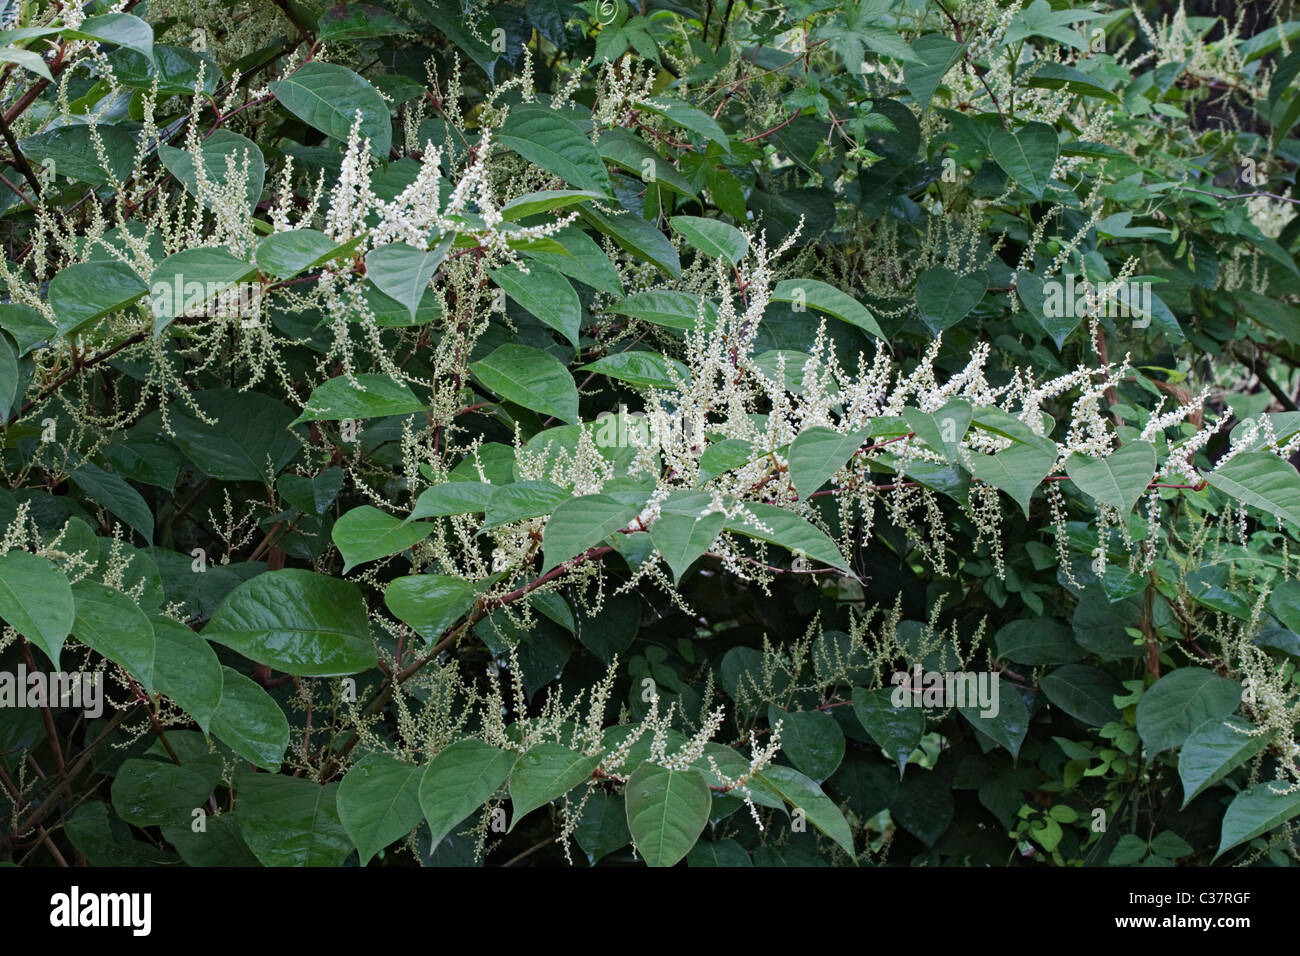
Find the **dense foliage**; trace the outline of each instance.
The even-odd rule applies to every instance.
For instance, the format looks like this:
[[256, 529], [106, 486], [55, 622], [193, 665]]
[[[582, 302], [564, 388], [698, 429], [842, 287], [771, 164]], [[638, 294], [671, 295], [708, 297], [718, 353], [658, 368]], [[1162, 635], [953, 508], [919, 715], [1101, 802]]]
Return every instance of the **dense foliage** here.
[[[1300, 222], [1290, 195], [1300, 154], [1300, 24], [1278, 9], [1006, 0], [586, 1], [377, 0], [373, 3], [28, 0], [0, 38], [0, 203], [5, 299], [0, 308], [0, 619], [0, 859], [27, 864], [497, 865], [505, 862], [675, 865], [1290, 865], [1300, 810], [1300, 586], [1290, 552], [1299, 529]], [[32, 691], [57, 670], [84, 698]]]

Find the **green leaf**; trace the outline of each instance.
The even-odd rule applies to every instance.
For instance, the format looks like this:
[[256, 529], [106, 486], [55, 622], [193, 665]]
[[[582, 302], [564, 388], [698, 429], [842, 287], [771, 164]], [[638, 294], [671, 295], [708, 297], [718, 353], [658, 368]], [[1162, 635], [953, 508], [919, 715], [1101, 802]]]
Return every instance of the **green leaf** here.
[[0, 305], [0, 326], [12, 337], [18, 348], [18, 356], [22, 357], [44, 342], [51, 339], [56, 330], [54, 325], [32, 306], [9, 303]]
[[817, 784], [799, 771], [779, 765], [770, 765], [756, 775], [772, 787], [793, 807], [803, 810], [807, 819], [821, 832], [836, 842], [852, 859], [856, 861], [851, 830], [841, 811], [824, 793]]
[[1049, 701], [1065, 712], [1091, 727], [1100, 727], [1119, 718], [1119, 712], [1113, 701], [1114, 696], [1123, 694], [1123, 687], [1112, 677], [1104, 672], [1085, 665], [1071, 663], [1057, 668], [1042, 678], [1040, 688]]
[[1220, 844], [1215, 859], [1234, 847], [1265, 834], [1300, 814], [1300, 792], [1286, 792], [1291, 786], [1290, 782], [1261, 783], [1237, 794], [1223, 816]]
[[489, 270], [492, 280], [514, 301], [531, 314], [558, 331], [577, 349], [582, 315], [581, 301], [568, 280], [558, 269], [540, 262], [534, 262], [529, 265], [529, 272], [526, 276], [517, 264]]
[[85, 18], [77, 28], [63, 30], [66, 38], [90, 40], [120, 46], [139, 52], [153, 62], [153, 31], [149, 24], [138, 17], [123, 13], [110, 13]]
[[156, 651], [156, 639], [151, 621], [130, 597], [115, 589], [89, 581], [80, 581], [71, 587], [75, 604], [75, 614], [72, 632], [76, 639], [125, 670], [140, 683], [148, 694], [153, 692]]
[[604, 494], [597, 494], [568, 499], [556, 507], [543, 531], [544, 573], [598, 545], [615, 532], [627, 526], [641, 511], [641, 505], [626, 503]]
[[856, 451], [862, 447], [869, 435], [863, 431], [843, 434], [826, 427], [816, 426], [800, 431], [790, 447], [788, 458], [789, 474], [801, 499], [806, 499], [820, 488], [848, 463]]
[[497, 138], [501, 144], [513, 150], [531, 162], [579, 189], [595, 192], [602, 196], [611, 196], [611, 184], [599, 153], [576, 124], [559, 113], [542, 106], [524, 105], [513, 108]]
[[63, 269], [50, 281], [47, 301], [55, 313], [58, 332], [63, 335], [72, 335], [83, 330], [102, 317], [130, 306], [148, 293], [149, 287], [130, 267], [118, 262], [85, 262], [74, 264]]
[[494, 490], [487, 504], [484, 523], [481, 531], [518, 521], [538, 517], [552, 513], [558, 505], [572, 497], [570, 492], [544, 481], [520, 481]]
[[154, 527], [153, 513], [144, 498], [121, 477], [106, 471], [89, 461], [69, 472], [69, 478], [88, 496], [142, 535], [147, 540], [152, 541]]
[[191, 716], [204, 732], [208, 732], [213, 718], [220, 705], [223, 691], [223, 670], [216, 654], [208, 642], [181, 623], [155, 615], [151, 620], [155, 638], [155, 689]]
[[951, 399], [935, 412], [927, 412], [912, 408], [903, 408], [903, 416], [910, 430], [933, 450], [943, 455], [951, 462], [957, 460], [957, 452], [961, 442], [965, 437], [974, 413], [971, 404], [963, 399]]
[[339, 817], [337, 806], [338, 783], [320, 784], [306, 778], [246, 772], [236, 778], [240, 834], [254, 855], [267, 867], [340, 867], [354, 846]]
[[509, 790], [512, 807], [511, 831], [530, 812], [561, 796], [591, 777], [599, 763], [599, 757], [581, 754], [556, 743], [542, 743], [536, 745], [519, 757], [511, 772]]
[[358, 565], [405, 551], [426, 538], [432, 530], [432, 526], [424, 522], [407, 523], [370, 505], [363, 505], [350, 510], [334, 523], [330, 536], [344, 560], [343, 574], [347, 573]]
[[19, 142], [22, 152], [32, 165], [92, 186], [103, 186], [112, 183], [124, 183], [131, 177], [137, 145], [136, 137], [123, 129], [104, 123], [92, 127], [81, 124], [61, 126], [25, 137]]
[[437, 847], [448, 833], [495, 794], [505, 781], [515, 763], [517, 755], [503, 751], [477, 740], [469, 739], [457, 742], [443, 749], [427, 767], [419, 786], [419, 802], [432, 833], [432, 846]]
[[647, 183], [664, 187], [685, 196], [697, 199], [697, 191], [679, 171], [672, 161], [638, 138], [628, 128], [616, 127], [602, 133], [596, 146], [602, 158], [633, 173]]
[[261, 149], [251, 139], [227, 129], [220, 128], [211, 132], [202, 142], [197, 154], [208, 186], [203, 196], [199, 197], [199, 182], [195, 153], [165, 144], [159, 146], [159, 156], [164, 166], [182, 185], [190, 195], [201, 199], [206, 208], [212, 209], [228, 191], [229, 176], [228, 157], [233, 157], [237, 173], [247, 170], [244, 193], [250, 213], [255, 208], [262, 194], [265, 182], [266, 163]]
[[11, 550], [0, 557], [0, 618], [43, 651], [55, 668], [59, 668], [60, 655], [64, 642], [74, 626], [75, 612], [73, 591], [67, 577], [48, 559], [22, 550]]
[[403, 242], [393, 242], [371, 250], [365, 257], [366, 277], [380, 292], [406, 307], [412, 320], [416, 318], [417, 310], [435, 272], [452, 246], [455, 236], [447, 236], [427, 250], [417, 249]]
[[278, 704], [258, 683], [229, 667], [222, 667], [222, 698], [211, 720], [211, 732], [240, 756], [257, 766], [270, 771], [278, 771], [288, 746], [290, 729], [287, 718]]
[[896, 707], [891, 701], [892, 692], [887, 689], [872, 691], [859, 687], [852, 690], [853, 709], [856, 717], [870, 736], [898, 765], [900, 777], [904, 771], [910, 756], [919, 744], [925, 728], [925, 718], [922, 708], [910, 706]]
[[842, 321], [859, 328], [882, 343], [886, 341], [884, 334], [870, 311], [851, 296], [823, 282], [811, 279], [789, 279], [779, 282], [771, 294], [771, 301], [792, 303], [797, 311], [803, 311], [805, 306], [829, 314]]
[[608, 197], [603, 193], [588, 189], [581, 190], [543, 190], [530, 193], [517, 197], [501, 207], [500, 211], [503, 221], [516, 221], [537, 214], [567, 207], [592, 199], [603, 199]]
[[397, 578], [387, 585], [384, 596], [385, 604], [393, 614], [427, 640], [434, 641], [470, 610], [479, 592], [478, 584], [453, 575], [418, 574]]
[[452, 516], [483, 512], [496, 489], [490, 484], [471, 481], [448, 481], [424, 490], [418, 497], [407, 522], [429, 517]]
[[1054, 450], [1048, 451], [1045, 445], [1017, 444], [991, 455], [972, 454], [969, 467], [971, 474], [978, 479], [1008, 494], [1020, 505], [1027, 517], [1033, 492], [1056, 465], [1057, 456]]
[[636, 108], [665, 117], [674, 123], [719, 145], [726, 154], [731, 152], [729, 139], [726, 133], [713, 117], [706, 112], [689, 105], [681, 99], [668, 96], [660, 96], [653, 100], [643, 100], [636, 103]]
[[920, 274], [916, 285], [915, 294], [917, 308], [924, 323], [933, 333], [937, 334], [957, 324], [978, 305], [983, 298], [987, 289], [987, 275], [982, 272], [960, 276], [943, 266], [934, 266]]
[[670, 867], [682, 860], [695, 844], [708, 821], [712, 802], [710, 791], [705, 780], [699, 773], [688, 770], [670, 770], [656, 764], [644, 763], [629, 776], [625, 792], [627, 825], [638, 851], [650, 867]]
[[356, 248], [357, 240], [338, 244], [325, 234], [313, 229], [294, 229], [270, 235], [261, 240], [254, 254], [255, 261], [259, 269], [281, 280], [286, 280], [317, 267]]
[[1152, 757], [1164, 750], [1181, 746], [1192, 731], [1207, 721], [1226, 717], [1236, 709], [1242, 693], [1241, 685], [1204, 668], [1184, 667], [1165, 674], [1143, 693], [1136, 707], [1136, 725], [1148, 755]]
[[354, 376], [355, 384], [343, 376], [331, 378], [313, 390], [302, 412], [292, 424], [308, 421], [335, 421], [365, 419], [409, 414], [428, 407], [416, 397], [405, 383], [395, 381], [387, 375], [379, 373], [363, 373]]
[[745, 508], [759, 524], [747, 518], [728, 521], [725, 530], [777, 545], [796, 555], [813, 559], [848, 574], [850, 570], [834, 541], [808, 521], [777, 506], [747, 501]]
[[500, 346], [485, 358], [470, 365], [471, 372], [490, 390], [504, 399], [536, 412], [573, 424], [578, 422], [578, 391], [572, 377], [562, 363], [551, 354], [536, 349], [511, 343]]
[[960, 59], [964, 46], [941, 34], [933, 33], [920, 36], [912, 44], [912, 51], [918, 59], [904, 63], [904, 81], [915, 102], [925, 111], [946, 74]]
[[154, 334], [156, 339], [175, 318], [192, 314], [203, 315], [209, 307], [215, 306], [220, 296], [257, 274], [257, 266], [231, 254], [223, 248], [199, 247], [181, 251], [168, 257], [152, 272], [149, 280], [150, 298], [154, 319]]
[[370, 639], [365, 602], [359, 589], [354, 584], [301, 569], [283, 569], [262, 573], [238, 585], [222, 602], [204, 630], [203, 637], [233, 649], [249, 659], [292, 675], [324, 677], [353, 675], [377, 666], [377, 657]]
[[574, 829], [574, 837], [593, 865], [608, 854], [628, 845], [632, 840], [627, 824], [625, 801], [622, 796], [603, 793], [597, 789], [588, 796], [579, 821]]
[[1057, 133], [1050, 125], [1040, 122], [1030, 122], [1016, 131], [998, 130], [989, 137], [989, 145], [993, 158], [1001, 168], [1036, 200], [1041, 200], [1049, 183], [1059, 149]]
[[699, 321], [707, 331], [717, 326], [718, 317], [717, 308], [710, 300], [686, 293], [669, 290], [654, 290], [636, 293], [606, 307], [609, 312], [638, 319], [665, 327], [693, 331]]
[[1183, 807], [1208, 788], [1218, 782], [1253, 757], [1267, 746], [1270, 736], [1247, 721], [1234, 716], [1223, 718], [1212, 718], [1194, 729], [1184, 741], [1179, 755], [1178, 770], [1184, 793]]
[[997, 657], [1017, 663], [1035, 666], [1076, 662], [1084, 656], [1084, 652], [1075, 641], [1071, 629], [1053, 620], [1037, 618], [1014, 620], [1000, 629], [994, 639]]
[[1269, 515], [1277, 515], [1300, 527], [1300, 475], [1287, 461], [1267, 452], [1246, 452], [1236, 455], [1205, 476], [1209, 485], [1242, 503], [1258, 509]]
[[673, 572], [675, 583], [679, 583], [688, 568], [714, 544], [725, 523], [725, 515], [720, 511], [713, 510], [713, 496], [709, 492], [676, 490], [660, 505], [660, 513], [650, 530], [651, 540]]
[[690, 371], [683, 363], [654, 352], [644, 351], [626, 351], [605, 356], [581, 367], [579, 371], [592, 371], [638, 387], [674, 390], [690, 381]]
[[37, 53], [16, 47], [2, 47], [0, 51], [0, 62], [12, 63], [38, 75], [49, 82], [53, 82], [53, 77], [43, 58]]
[[309, 125], [335, 140], [346, 143], [354, 125], [357, 112], [361, 113], [360, 126], [361, 137], [370, 139], [370, 149], [376, 157], [387, 160], [391, 146], [391, 121], [388, 105], [379, 92], [365, 79], [343, 66], [316, 61], [310, 61], [303, 64], [285, 79], [271, 82], [268, 87], [272, 95], [291, 113]]
[[140, 827], [167, 825], [177, 826], [191, 823], [193, 810], [204, 806], [221, 778], [221, 760], [214, 755], [211, 759], [185, 762], [179, 765], [151, 759], [128, 759], [118, 768], [111, 789], [111, 800], [116, 814], [130, 824]]
[[682, 215], [673, 217], [669, 221], [673, 229], [684, 237], [693, 248], [712, 258], [725, 258], [735, 266], [745, 257], [750, 241], [739, 229], [717, 220]]
[[340, 821], [357, 849], [362, 867], [377, 853], [408, 834], [418, 825], [423, 815], [419, 800], [419, 790], [426, 766], [404, 763], [385, 754], [373, 753], [363, 757], [352, 766], [339, 784], [337, 795], [337, 810]]
[[1071, 481], [1100, 504], [1108, 505], [1127, 517], [1156, 475], [1156, 454], [1154, 445], [1144, 441], [1133, 441], [1125, 444], [1115, 451], [1100, 459], [1073, 454], [1066, 464]]
[[628, 213], [608, 215], [590, 206], [583, 205], [578, 208], [580, 216], [600, 232], [611, 237], [619, 246], [634, 255], [655, 265], [671, 278], [678, 279], [681, 275], [680, 261], [676, 250], [666, 236], [651, 224], [638, 216]]
[[815, 710], [788, 712], [774, 704], [768, 704], [768, 723], [774, 727], [779, 720], [782, 724], [781, 739], [781, 753], [800, 771], [819, 784], [832, 775], [843, 760], [846, 746], [844, 734], [836, 720], [828, 712]]
[[[966, 698], [968, 703], [958, 706], [958, 710], [969, 723], [1008, 751], [1013, 759], [1018, 757], [1019, 751], [1029, 729], [1030, 714], [1020, 693], [1013, 687], [1002, 688], [1000, 684], [994, 683], [993, 698], [988, 707], [981, 706], [981, 702], [972, 700], [968, 693]], [[957, 693], [965, 693], [975, 685], [968, 684], [958, 686]], [[958, 673], [957, 680], [965, 675]], [[977, 679], [981, 675], [971, 674]], [[998, 680], [995, 674], [993, 680]]]

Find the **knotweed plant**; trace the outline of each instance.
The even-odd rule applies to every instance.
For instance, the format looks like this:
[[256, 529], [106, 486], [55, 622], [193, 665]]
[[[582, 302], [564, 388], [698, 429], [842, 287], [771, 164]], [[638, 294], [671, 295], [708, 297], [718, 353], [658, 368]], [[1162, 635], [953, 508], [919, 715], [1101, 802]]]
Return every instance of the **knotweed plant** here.
[[[1300, 65], [1295, 24], [1148, 12], [1140, 7], [1009, 2], [668, 5], [405, 2], [375, 7], [167, 3], [141, 8], [28, 3], [3, 39], [0, 357], [0, 666], [102, 674], [110, 708], [96, 720], [56, 701], [0, 708], [0, 858], [21, 863], [140, 860], [198, 865], [764, 864], [1285, 864], [1297, 855], [1300, 592], [1290, 555], [1299, 524], [1300, 225], [1293, 208]], [[993, 687], [995, 704], [939, 692], [956, 686]], [[84, 775], [64, 774], [72, 752], [93, 759]]]

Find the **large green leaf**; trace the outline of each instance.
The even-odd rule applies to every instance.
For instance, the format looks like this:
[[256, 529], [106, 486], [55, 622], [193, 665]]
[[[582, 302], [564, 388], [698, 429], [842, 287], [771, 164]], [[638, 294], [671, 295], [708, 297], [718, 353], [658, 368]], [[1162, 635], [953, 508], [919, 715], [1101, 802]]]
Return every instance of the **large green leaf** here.
[[943, 266], [934, 266], [922, 273], [918, 278], [915, 290], [917, 308], [923, 321], [930, 330], [937, 334], [959, 323], [983, 298], [987, 288], [987, 276], [983, 272], [959, 276]]
[[543, 532], [544, 572], [549, 570], [599, 544], [613, 533], [627, 526], [641, 511], [641, 506], [623, 502], [607, 495], [589, 495], [567, 500], [556, 507]]
[[1050, 125], [1040, 122], [1030, 122], [1016, 131], [998, 130], [989, 137], [989, 145], [993, 158], [1001, 168], [1036, 200], [1043, 199], [1059, 150], [1057, 133]]
[[542, 743], [534, 746], [519, 757], [511, 772], [509, 791], [512, 804], [512, 818], [510, 826], [512, 830], [527, 814], [561, 796], [591, 777], [599, 763], [599, 757], [582, 754], [556, 743]]
[[1205, 790], [1221, 780], [1266, 747], [1270, 739], [1270, 735], [1241, 718], [1231, 716], [1224, 718], [1212, 718], [1194, 729], [1184, 741], [1179, 756], [1178, 769], [1184, 792], [1183, 808]]
[[816, 782], [794, 769], [778, 765], [770, 765], [756, 775], [779, 793], [792, 807], [803, 810], [807, 820], [821, 832], [836, 842], [856, 862], [852, 833], [841, 811]]
[[678, 582], [693, 563], [709, 549], [722, 531], [725, 521], [725, 514], [713, 509], [713, 497], [711, 493], [700, 491], [677, 491], [672, 493], [660, 506], [660, 513], [650, 530], [651, 540], [673, 572], [674, 580]]
[[[289, 429], [294, 417], [292, 411], [268, 395], [258, 392], [239, 392], [232, 389], [213, 389], [194, 394], [171, 405], [169, 418], [175, 444], [203, 474], [224, 481], [256, 481], [268, 484], [300, 451], [299, 443]], [[198, 408], [197, 415], [188, 405], [191, 400]]]
[[362, 505], [347, 512], [334, 523], [331, 533], [331, 538], [344, 559], [343, 574], [347, 573], [358, 565], [407, 550], [427, 537], [432, 530], [432, 526], [423, 522], [407, 523], [370, 505]]
[[405, 383], [395, 381], [387, 375], [376, 373], [354, 375], [355, 384], [344, 376], [332, 378], [315, 388], [294, 424], [306, 421], [334, 421], [376, 418], [394, 415], [403, 415], [422, 410], [426, 407], [411, 391]]
[[718, 220], [682, 215], [670, 218], [670, 225], [695, 249], [712, 258], [724, 258], [734, 265], [738, 264], [748, 250], [749, 240], [739, 229]]
[[777, 545], [798, 556], [807, 557], [847, 573], [851, 572], [834, 541], [823, 532], [801, 517], [776, 506], [759, 503], [747, 503], [745, 507], [755, 520], [744, 518], [727, 521], [725, 530]]
[[71, 335], [84, 330], [97, 320], [111, 313], [128, 307], [149, 292], [149, 286], [129, 267], [121, 262], [79, 262], [61, 270], [49, 283], [48, 301], [55, 314], [58, 332], [64, 335]]
[[111, 800], [116, 814], [127, 822], [139, 827], [188, 824], [193, 820], [192, 811], [204, 806], [221, 778], [221, 757], [212, 756], [177, 764], [149, 759], [129, 759], [118, 768], [111, 789]]
[[343, 66], [317, 61], [308, 61], [286, 78], [269, 84], [270, 93], [290, 112], [311, 126], [337, 141], [346, 142], [356, 121], [356, 114], [360, 111], [360, 131], [362, 138], [369, 138], [371, 151], [378, 157], [387, 159], [391, 145], [391, 121], [388, 106], [380, 93], [365, 79]]
[[223, 668], [209, 643], [181, 623], [159, 616], [151, 617], [156, 642], [155, 689], [190, 715], [204, 732], [208, 731], [213, 717], [220, 705], [223, 688]]
[[516, 264], [489, 270], [490, 276], [505, 293], [527, 311], [561, 333], [577, 349], [582, 313], [581, 303], [571, 284], [558, 269], [540, 262], [530, 263], [526, 276]]
[[406, 307], [413, 321], [431, 279], [453, 244], [454, 236], [448, 236], [427, 250], [417, 249], [403, 242], [393, 242], [370, 251], [365, 257], [366, 277], [379, 291]]
[[1236, 709], [1242, 693], [1242, 686], [1207, 669], [1196, 667], [1184, 667], [1166, 674], [1143, 693], [1136, 708], [1136, 725], [1147, 752], [1152, 757], [1163, 750], [1181, 746], [1192, 731], [1207, 721], [1226, 717]]
[[843, 468], [857, 450], [862, 447], [869, 435], [864, 432], [841, 433], [825, 427], [815, 426], [801, 430], [791, 445], [788, 456], [789, 472], [799, 496], [805, 499], [820, 488], [838, 471]]
[[504, 344], [482, 360], [472, 363], [470, 369], [486, 387], [504, 399], [531, 410], [571, 423], [578, 422], [578, 391], [572, 377], [562, 363], [552, 355], [530, 347], [514, 344]]
[[1265, 834], [1300, 814], [1300, 791], [1295, 791], [1291, 782], [1260, 783], [1237, 794], [1223, 816], [1220, 845], [1215, 855], [1216, 859], [1229, 849]]
[[881, 342], [885, 342], [885, 336], [871, 312], [854, 298], [826, 283], [811, 279], [788, 279], [779, 282], [771, 294], [771, 301], [792, 303], [796, 311], [803, 311], [808, 307], [829, 314], [838, 319], [861, 329]]
[[49, 559], [22, 550], [11, 550], [0, 557], [0, 618], [43, 651], [55, 668], [59, 667], [60, 653], [67, 636], [72, 632], [75, 617], [74, 594], [67, 577]]
[[469, 611], [479, 592], [479, 586], [454, 575], [418, 574], [398, 578], [389, 583], [384, 592], [385, 604], [393, 614], [427, 640], [435, 640], [452, 625]]
[[142, 685], [146, 692], [153, 693], [156, 652], [156, 639], [151, 621], [130, 597], [118, 590], [90, 581], [81, 581], [71, 586], [76, 607], [72, 632], [76, 639], [123, 668]]
[[832, 775], [839, 766], [845, 755], [845, 736], [836, 720], [826, 711], [813, 710], [789, 712], [771, 703], [768, 709], [768, 722], [773, 726], [781, 720], [781, 752], [797, 769], [819, 784]]
[[426, 769], [423, 765], [405, 763], [385, 754], [374, 753], [364, 756], [353, 765], [340, 783], [337, 794], [337, 811], [341, 822], [358, 851], [363, 866], [378, 852], [409, 833], [417, 826], [422, 816], [419, 798], [420, 784]]
[[627, 824], [638, 851], [650, 867], [671, 867], [684, 858], [695, 844], [708, 821], [712, 802], [707, 782], [699, 773], [691, 770], [671, 770], [656, 764], [644, 763], [629, 776], [625, 794]]
[[952, 399], [931, 414], [915, 408], [903, 408], [903, 416], [912, 431], [933, 450], [942, 454], [950, 461], [956, 461], [958, 447], [965, 436], [972, 419], [973, 411], [971, 404], [963, 399]]
[[288, 745], [290, 729], [285, 713], [272, 697], [259, 684], [229, 667], [222, 667], [222, 698], [211, 720], [212, 733], [247, 761], [266, 770], [278, 771]]
[[888, 689], [872, 691], [860, 687], [854, 689], [852, 696], [854, 713], [873, 741], [884, 750], [897, 765], [901, 776], [912, 753], [919, 744], [925, 729], [925, 718], [922, 708], [910, 706], [895, 707], [891, 701], [892, 692]]
[[354, 847], [339, 817], [337, 806], [338, 783], [320, 784], [306, 778], [249, 772], [244, 772], [236, 778], [240, 834], [252, 852], [264, 865], [277, 867], [340, 866]]
[[694, 330], [698, 322], [707, 330], [711, 330], [716, 326], [718, 319], [717, 308], [710, 300], [686, 293], [669, 290], [652, 290], [632, 294], [623, 299], [608, 306], [608, 311], [667, 327], [685, 330]]
[[1125, 444], [1101, 459], [1074, 455], [1065, 463], [1071, 480], [1081, 489], [1098, 502], [1116, 509], [1123, 515], [1129, 514], [1154, 477], [1156, 465], [1155, 447], [1148, 442], [1134, 441]]
[[1041, 678], [1040, 687], [1047, 699], [1062, 710], [1089, 726], [1100, 727], [1119, 718], [1119, 712], [1112, 701], [1115, 696], [1123, 693], [1123, 688], [1117, 680], [1104, 672], [1085, 665], [1071, 663], [1058, 668]]
[[1277, 515], [1300, 527], [1300, 474], [1286, 461], [1269, 452], [1246, 452], [1236, 455], [1205, 476], [1209, 485], [1242, 503], [1251, 506], [1271, 515]]
[[85, 495], [101, 505], [143, 536], [148, 541], [152, 541], [154, 530], [154, 515], [144, 497], [120, 476], [110, 473], [89, 461], [69, 472], [69, 479], [78, 486]]
[[252, 660], [292, 675], [321, 677], [354, 675], [375, 666], [378, 659], [370, 639], [365, 601], [355, 584], [300, 569], [289, 568], [260, 574], [237, 586], [222, 602], [203, 631], [204, 637], [237, 651]]
[[497, 138], [499, 142], [548, 172], [575, 187], [608, 196], [611, 192], [610, 181], [599, 153], [575, 123], [559, 113], [541, 106], [523, 105], [512, 110]]
[[1056, 464], [1057, 456], [1054, 450], [1048, 450], [1047, 445], [1017, 444], [991, 455], [972, 454], [970, 464], [970, 473], [980, 480], [1010, 495], [1022, 508], [1027, 517], [1033, 492]]
[[427, 768], [421, 780], [418, 796], [421, 807], [432, 832], [432, 846], [437, 847], [448, 833], [495, 794], [510, 774], [518, 755], [503, 751], [477, 740], [469, 739], [452, 744], [437, 754]]
[[158, 337], [175, 318], [187, 315], [200, 315], [214, 306], [221, 296], [256, 274], [257, 268], [254, 264], [234, 256], [224, 249], [213, 247], [196, 247], [171, 255], [156, 267], [149, 279], [150, 297], [154, 318], [154, 334]]

